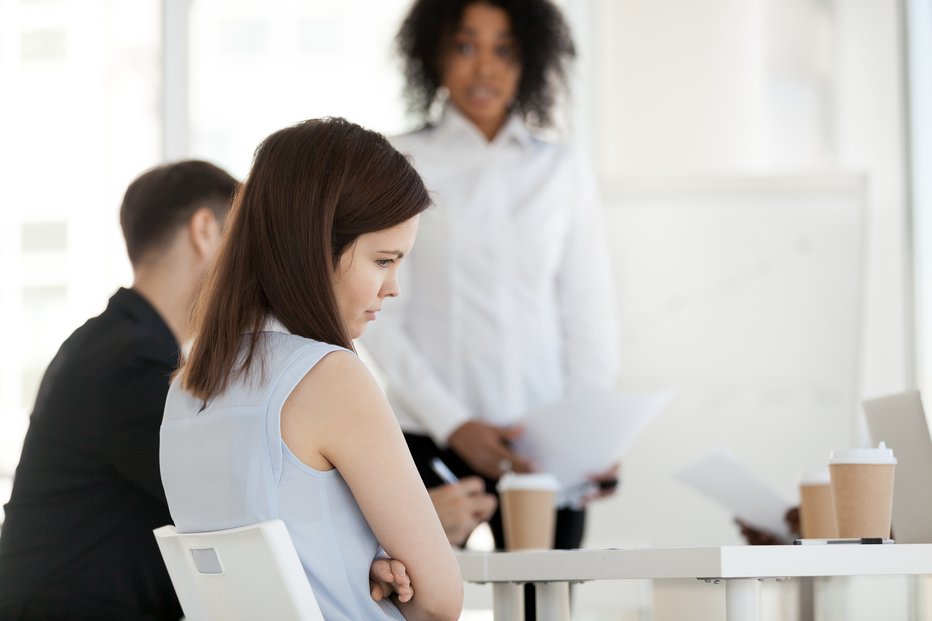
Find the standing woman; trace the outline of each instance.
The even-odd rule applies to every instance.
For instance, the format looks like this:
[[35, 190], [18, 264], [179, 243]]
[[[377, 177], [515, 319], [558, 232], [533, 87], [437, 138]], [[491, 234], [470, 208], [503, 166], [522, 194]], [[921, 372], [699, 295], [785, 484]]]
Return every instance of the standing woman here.
[[[437, 206], [422, 215], [419, 247], [403, 268], [408, 288], [406, 298], [387, 305], [383, 318], [363, 342], [388, 379], [388, 393], [420, 473], [428, 487], [441, 483], [430, 467], [431, 458], [439, 455], [459, 476], [476, 473], [484, 477], [490, 489], [505, 470], [530, 471], [535, 466], [509, 446], [521, 433], [519, 420], [532, 409], [558, 400], [580, 385], [611, 387], [616, 373], [615, 329], [609, 268], [593, 176], [575, 150], [538, 139], [532, 129], [551, 126], [557, 92], [566, 82], [566, 66], [575, 52], [564, 17], [550, 0], [417, 0], [396, 37], [404, 61], [409, 105], [428, 122], [423, 129], [394, 139], [394, 146], [411, 156]], [[568, 507], [558, 512], [556, 548], [579, 548], [583, 535], [584, 511]], [[504, 547], [498, 514], [491, 521], [498, 547]], [[430, 111], [442, 103], [440, 120], [430, 125]], [[614, 469], [594, 476], [614, 478]]]
[[[237, 195], [214, 268], [198, 302], [192, 348], [170, 388], [161, 429], [160, 466], [170, 512], [179, 532], [213, 531], [279, 518], [286, 524], [325, 619], [457, 619], [462, 605], [462, 582], [452, 551], [407, 449], [396, 419], [376, 382], [354, 352], [352, 343], [376, 317], [385, 298], [399, 295], [397, 269], [415, 241], [419, 215], [431, 202], [414, 168], [381, 136], [340, 119], [309, 120], [271, 135], [257, 149], [252, 169]], [[393, 560], [379, 559], [380, 544]]]

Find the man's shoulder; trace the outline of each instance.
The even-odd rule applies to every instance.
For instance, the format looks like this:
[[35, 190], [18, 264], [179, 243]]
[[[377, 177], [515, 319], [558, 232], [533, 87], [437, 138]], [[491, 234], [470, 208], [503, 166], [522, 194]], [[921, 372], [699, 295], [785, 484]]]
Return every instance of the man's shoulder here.
[[170, 340], [160, 331], [147, 324], [138, 322], [116, 309], [109, 308], [101, 314], [88, 320], [64, 341], [59, 351], [69, 363], [104, 365], [101, 370], [130, 367], [142, 360], [161, 360], [172, 367], [177, 355], [177, 345]]
[[104, 313], [88, 320], [64, 341], [45, 372], [37, 395], [35, 412], [70, 410], [78, 403], [97, 403], [96, 411], [125, 388], [129, 390], [138, 390], [141, 384], [150, 381], [168, 389], [168, 379], [176, 367], [178, 356], [177, 346], [158, 331], [139, 323], [109, 307]]

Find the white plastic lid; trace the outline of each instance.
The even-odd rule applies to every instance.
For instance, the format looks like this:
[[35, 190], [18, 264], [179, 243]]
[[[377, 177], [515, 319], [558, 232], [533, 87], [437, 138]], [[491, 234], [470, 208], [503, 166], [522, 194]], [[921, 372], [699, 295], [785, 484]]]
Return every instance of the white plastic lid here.
[[554, 475], [547, 473], [539, 473], [521, 474], [509, 472], [502, 476], [497, 485], [497, 490], [501, 492], [513, 490], [551, 491], [556, 492], [559, 487], [559, 483]]
[[803, 472], [800, 478], [800, 485], [826, 485], [830, 484], [830, 472], [827, 464], [820, 468], [816, 468]]
[[836, 450], [832, 451], [828, 460], [829, 464], [898, 464], [897, 460], [893, 453], [892, 449], [886, 447], [885, 442], [881, 441], [877, 448], [865, 448]]

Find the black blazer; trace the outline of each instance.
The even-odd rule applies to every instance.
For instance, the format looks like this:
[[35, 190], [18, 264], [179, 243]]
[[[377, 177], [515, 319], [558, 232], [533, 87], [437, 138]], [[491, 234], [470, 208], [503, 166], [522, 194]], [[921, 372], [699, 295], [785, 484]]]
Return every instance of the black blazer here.
[[41, 383], [17, 471], [0, 539], [0, 619], [31, 618], [145, 619], [179, 619], [181, 612], [151, 530], [171, 522], [159, 473], [158, 450], [160, 425], [171, 374], [177, 365], [179, 346], [165, 322], [145, 299], [132, 290], [119, 289], [101, 315], [88, 321], [66, 340], [50, 364]]

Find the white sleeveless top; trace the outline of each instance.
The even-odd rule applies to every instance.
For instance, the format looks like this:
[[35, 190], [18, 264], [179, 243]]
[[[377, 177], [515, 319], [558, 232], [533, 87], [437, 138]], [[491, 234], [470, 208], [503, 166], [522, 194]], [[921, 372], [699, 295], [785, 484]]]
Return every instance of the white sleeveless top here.
[[161, 476], [171, 514], [178, 532], [199, 532], [231, 528], [279, 518], [287, 527], [325, 620], [404, 619], [392, 602], [374, 602], [370, 596], [368, 577], [371, 564], [381, 549], [342, 476], [336, 470], [318, 471], [301, 462], [287, 447], [281, 437], [280, 415], [284, 402], [302, 379], [324, 355], [343, 348], [292, 335], [279, 323], [272, 320], [260, 336], [250, 379], [242, 378], [230, 384], [226, 391], [206, 404], [181, 389], [179, 377], [172, 383], [167, 399], [160, 435], [160, 458]]

